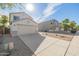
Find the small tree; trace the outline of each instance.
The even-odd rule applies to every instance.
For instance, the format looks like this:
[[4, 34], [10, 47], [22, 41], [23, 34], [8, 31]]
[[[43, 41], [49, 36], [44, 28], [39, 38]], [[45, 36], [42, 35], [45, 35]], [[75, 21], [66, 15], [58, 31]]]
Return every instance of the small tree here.
[[69, 23], [69, 18], [68, 20], [67, 18], [63, 20], [62, 23], [66, 24]]
[[76, 29], [79, 30], [79, 25], [78, 26], [77, 24]]
[[[16, 7], [16, 3], [0, 3], [0, 9], [4, 10], [6, 8], [10, 9], [14, 7], [15, 5]], [[1, 16], [0, 20], [0, 24], [3, 29], [3, 33], [5, 33], [5, 24], [6, 24], [8, 20], [6, 19], [8, 19], [7, 16], [3, 16], [5, 15]]]
[[76, 28], [76, 24], [75, 21], [71, 21], [70, 23], [69, 21], [69, 26], [72, 30]]
[[69, 20], [70, 19], [64, 19], [61, 23], [61, 27], [65, 30], [63, 31], [67, 31], [69, 28], [69, 24], [68, 26]]
[[8, 21], [8, 17], [4, 15], [2, 15], [1, 20], [3, 31], [3, 35], [5, 32], [5, 28]]

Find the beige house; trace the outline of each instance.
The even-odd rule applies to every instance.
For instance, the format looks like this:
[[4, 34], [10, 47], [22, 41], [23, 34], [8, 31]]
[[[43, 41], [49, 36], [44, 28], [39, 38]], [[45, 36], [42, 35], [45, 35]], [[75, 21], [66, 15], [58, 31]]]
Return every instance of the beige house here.
[[38, 28], [39, 31], [59, 31], [60, 29], [60, 23], [56, 20], [53, 19], [53, 20], [46, 21], [41, 23], [39, 23]]
[[11, 31], [16, 31], [20, 34], [28, 34], [37, 33], [38, 31], [37, 23], [34, 21], [33, 22], [33, 18], [24, 12], [16, 12], [14, 13], [10, 13], [10, 17], [11, 27]]

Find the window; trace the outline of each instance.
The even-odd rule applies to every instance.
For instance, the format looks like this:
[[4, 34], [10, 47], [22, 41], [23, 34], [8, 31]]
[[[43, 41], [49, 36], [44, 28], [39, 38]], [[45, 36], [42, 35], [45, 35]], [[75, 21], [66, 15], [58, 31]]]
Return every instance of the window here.
[[13, 20], [15, 21], [20, 19], [19, 16], [13, 16]]

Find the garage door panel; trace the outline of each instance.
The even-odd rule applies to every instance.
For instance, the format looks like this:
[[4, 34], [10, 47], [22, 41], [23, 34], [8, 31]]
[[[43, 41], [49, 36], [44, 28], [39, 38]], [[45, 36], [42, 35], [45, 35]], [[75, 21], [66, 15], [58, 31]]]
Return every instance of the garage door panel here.
[[35, 26], [17, 26], [18, 33], [21, 34], [25, 34], [36, 33], [37, 31]]

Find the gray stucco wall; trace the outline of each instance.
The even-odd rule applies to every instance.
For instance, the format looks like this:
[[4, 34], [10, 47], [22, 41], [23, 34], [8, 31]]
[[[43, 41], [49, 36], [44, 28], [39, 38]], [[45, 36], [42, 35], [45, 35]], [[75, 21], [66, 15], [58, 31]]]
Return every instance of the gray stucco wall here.
[[60, 29], [60, 25], [58, 21], [52, 20], [48, 20], [50, 21], [43, 22], [38, 24], [38, 31], [50, 31], [48, 30], [57, 31], [55, 30], [59, 31]]

